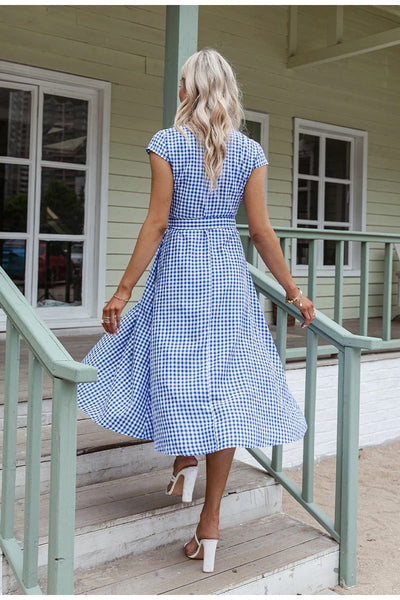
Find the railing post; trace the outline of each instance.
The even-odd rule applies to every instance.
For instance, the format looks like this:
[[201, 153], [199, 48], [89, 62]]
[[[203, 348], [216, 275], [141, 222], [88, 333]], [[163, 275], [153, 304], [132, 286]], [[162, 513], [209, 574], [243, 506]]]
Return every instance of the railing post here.
[[361, 349], [346, 347], [342, 363], [343, 371], [343, 379], [339, 378], [339, 383], [343, 382], [343, 400], [341, 425], [342, 431], [341, 447], [338, 447], [338, 452], [341, 452], [341, 481], [340, 534], [341, 541], [340, 546], [340, 557], [339, 561], [340, 581], [341, 585], [351, 586], [356, 583], [357, 518], [358, 466], [359, 438], [359, 411], [360, 389], [360, 365]]
[[49, 529], [48, 562], [48, 577], [47, 594], [73, 594], [74, 552], [76, 472], [77, 407], [76, 403], [77, 385], [54, 377], [53, 390], [51, 445], [50, 494]]
[[[277, 350], [283, 366], [285, 368], [286, 360], [287, 332], [287, 315], [286, 311], [278, 306], [277, 311], [276, 343]], [[282, 471], [282, 452], [283, 448], [282, 445], [277, 445], [272, 447], [272, 460], [271, 464], [273, 469], [278, 472]]]
[[359, 333], [366, 336], [368, 333], [368, 304], [369, 282], [369, 242], [361, 242], [361, 268], [360, 291], [360, 324]]
[[306, 339], [306, 371], [305, 394], [305, 417], [308, 427], [304, 437], [303, 450], [302, 496], [306, 502], [313, 502], [314, 477], [314, 459], [315, 421], [316, 389], [317, 361], [318, 347], [318, 337], [316, 333], [307, 328]]
[[26, 455], [25, 488], [24, 531], [23, 566], [22, 578], [25, 588], [32, 588], [37, 585], [38, 577], [38, 548], [39, 526], [40, 496], [41, 436], [42, 424], [41, 420], [42, 412], [42, 392], [43, 370], [41, 365], [30, 350], [29, 355], [28, 388], [28, 403], [27, 426]]
[[317, 270], [317, 240], [312, 238], [309, 242], [308, 251], [308, 284], [307, 297], [315, 303], [316, 299], [316, 292]]
[[9, 539], [14, 537], [14, 515], [15, 493], [17, 438], [18, 394], [20, 352], [20, 341], [19, 334], [9, 318], [7, 318], [6, 333], [5, 381], [4, 427], [4, 431], [2, 465], [2, 500], [1, 511], [0, 534], [3, 539]]
[[343, 281], [344, 259], [344, 240], [339, 240], [341, 241], [336, 241], [335, 248], [335, 284], [334, 307], [334, 321], [341, 325], [343, 317]]
[[393, 244], [389, 242], [390, 243], [385, 243], [384, 268], [384, 282], [383, 305], [383, 313], [382, 317], [383, 321], [382, 326], [382, 338], [386, 341], [391, 339], [391, 318], [392, 296], [392, 275], [393, 253]]

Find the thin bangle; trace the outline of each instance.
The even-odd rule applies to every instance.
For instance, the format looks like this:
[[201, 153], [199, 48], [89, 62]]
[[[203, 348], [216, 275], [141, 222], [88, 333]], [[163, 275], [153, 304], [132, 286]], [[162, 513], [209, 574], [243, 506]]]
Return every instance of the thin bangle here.
[[118, 300], [123, 301], [127, 303], [129, 301], [129, 297], [128, 299], [121, 298], [114, 294], [113, 297], [117, 299]]
[[302, 290], [299, 288], [298, 287], [299, 291], [298, 295], [295, 298], [291, 299], [290, 300], [286, 294], [286, 300], [285, 298], [286, 303], [292, 304], [298, 300], [300, 299], [303, 294]]

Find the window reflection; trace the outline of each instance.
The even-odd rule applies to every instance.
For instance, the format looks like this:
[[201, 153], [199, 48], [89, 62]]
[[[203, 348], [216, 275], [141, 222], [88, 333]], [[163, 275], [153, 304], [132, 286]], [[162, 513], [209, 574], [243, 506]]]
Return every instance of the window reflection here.
[[0, 264], [22, 293], [25, 293], [25, 268], [26, 242], [23, 240], [0, 239]]
[[326, 141], [326, 176], [339, 179], [349, 179], [350, 175], [350, 159], [351, 145], [349, 141], [327, 138]]
[[[297, 247], [296, 260], [296, 264], [301, 265], [308, 265], [309, 245], [310, 240], [306, 239], [297, 239]], [[300, 226], [301, 228], [314, 229], [318, 226], [312, 225], [301, 224]]]
[[17, 89], [9, 89], [0, 87], [0, 155], [6, 157], [25, 158], [29, 158], [30, 134], [31, 108], [31, 92]]
[[38, 306], [81, 305], [82, 273], [83, 242], [39, 241], [39, 248], [38, 279]]
[[306, 175], [318, 175], [319, 171], [319, 137], [312, 135], [300, 133], [299, 138], [299, 156], [298, 169], [299, 173]]
[[27, 232], [27, 204], [29, 175], [29, 166], [10, 164], [0, 164], [0, 231], [15, 232]]
[[317, 220], [318, 216], [318, 182], [312, 180], [298, 179], [298, 219]]
[[42, 185], [40, 221], [40, 232], [45, 233], [68, 234], [82, 234], [84, 230], [85, 181], [85, 173], [82, 171], [62, 169], [42, 168]]
[[87, 130], [88, 120], [88, 104], [87, 100], [44, 94], [43, 121], [43, 135], [42, 158], [45, 160], [60, 161], [78, 164], [86, 164], [86, 158]]
[[[337, 242], [333, 240], [326, 240], [322, 243], [324, 244], [323, 257], [323, 265], [335, 265], [336, 245]], [[346, 240], [344, 243], [344, 265], [348, 266], [349, 262], [349, 244]], [[341, 227], [337, 226], [333, 227], [326, 226], [325, 229], [348, 230], [348, 227]]]

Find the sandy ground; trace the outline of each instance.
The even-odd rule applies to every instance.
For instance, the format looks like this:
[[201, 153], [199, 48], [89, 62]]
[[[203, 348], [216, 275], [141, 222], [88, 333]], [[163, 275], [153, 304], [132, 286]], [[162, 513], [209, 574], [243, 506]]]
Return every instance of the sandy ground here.
[[[400, 594], [400, 440], [383, 445], [360, 448], [359, 455], [358, 519], [357, 534], [358, 557], [357, 562], [357, 584], [350, 588], [334, 587], [335, 592], [342, 594]], [[329, 458], [315, 464], [315, 500], [333, 520], [334, 512], [335, 458]], [[317, 527], [322, 527], [283, 489], [283, 511]], [[301, 485], [301, 469], [293, 469], [286, 472], [297, 484]]]

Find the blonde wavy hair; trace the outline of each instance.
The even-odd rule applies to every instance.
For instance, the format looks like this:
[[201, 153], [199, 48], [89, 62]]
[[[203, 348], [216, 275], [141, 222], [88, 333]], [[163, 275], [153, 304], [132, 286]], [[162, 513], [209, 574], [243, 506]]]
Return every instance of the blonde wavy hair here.
[[226, 155], [226, 145], [232, 130], [239, 130], [245, 120], [243, 108], [241, 102], [241, 93], [231, 66], [222, 55], [212, 48], [205, 48], [195, 53], [188, 58], [181, 69], [181, 76], [186, 92], [186, 96], [177, 109], [174, 121], [174, 127], [181, 133], [186, 136], [186, 132], [182, 129], [182, 124], [193, 133], [204, 149], [204, 168], [212, 189], [217, 188], [217, 179], [221, 172]]

